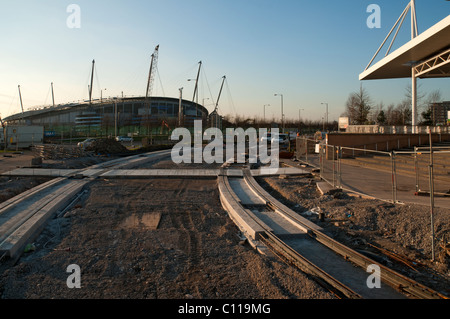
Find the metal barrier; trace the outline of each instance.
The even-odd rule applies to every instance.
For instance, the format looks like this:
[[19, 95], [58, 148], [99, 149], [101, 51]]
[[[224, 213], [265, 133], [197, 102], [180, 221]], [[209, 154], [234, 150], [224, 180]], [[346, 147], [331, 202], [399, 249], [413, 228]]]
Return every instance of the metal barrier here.
[[320, 177], [335, 187], [393, 202], [395, 203], [404, 200], [406, 195], [413, 193], [439, 193], [450, 197], [450, 147], [433, 147], [430, 153], [430, 147], [416, 147], [411, 151], [393, 151], [389, 152], [363, 148], [344, 147], [325, 144], [320, 141], [304, 138], [298, 138], [296, 158], [301, 161], [320, 169]]

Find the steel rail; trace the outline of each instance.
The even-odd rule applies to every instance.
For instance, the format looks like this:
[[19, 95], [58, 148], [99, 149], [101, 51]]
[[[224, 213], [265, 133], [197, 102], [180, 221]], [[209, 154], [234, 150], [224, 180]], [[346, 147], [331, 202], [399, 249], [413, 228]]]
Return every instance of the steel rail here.
[[291, 264], [292, 264], [304, 272], [314, 276], [314, 278], [319, 280], [321, 284], [340, 298], [355, 299], [362, 299], [362, 296], [356, 292], [312, 263], [298, 252], [294, 250], [274, 234], [267, 230], [264, 234], [260, 234], [259, 239], [276, 255], [281, 259], [285, 260]]
[[[81, 190], [89, 183], [103, 174], [115, 168], [125, 167], [126, 165], [137, 166], [144, 162], [161, 159], [170, 154], [170, 151], [158, 151], [156, 152], [146, 153], [113, 160], [77, 170], [70, 176], [56, 178], [16, 196], [0, 204], [0, 229], [3, 229], [0, 235], [0, 252], [4, 250], [6, 254], [13, 254], [15, 259], [21, 256], [20, 248], [15, 248], [13, 253], [11, 253], [11, 248], [7, 241], [14, 236], [14, 241], [19, 243], [31, 241], [31, 237], [35, 237], [42, 229], [42, 225], [49, 217], [54, 215], [53, 211], [61, 210], [61, 205], [65, 205], [71, 198], [77, 196], [72, 192]], [[84, 184], [77, 176], [92, 169], [92, 174], [86, 177], [91, 180]], [[25, 226], [26, 223], [30, 230], [25, 232], [19, 236], [14, 234], [19, 230]], [[32, 203], [30, 207], [18, 208], [19, 205], [28, 202]], [[24, 246], [22, 244], [14, 244], [14, 247]]]
[[345, 259], [366, 270], [369, 265], [378, 265], [381, 270], [381, 280], [392, 287], [415, 298], [426, 299], [449, 299], [447, 297], [389, 268], [334, 240], [316, 228], [311, 226], [311, 223], [294, 212], [267, 193], [256, 181], [249, 170], [244, 170], [244, 178], [251, 189], [261, 197], [265, 199], [270, 206], [287, 217], [293, 219], [307, 229], [307, 232], [309, 236], [327, 247]]
[[[259, 225], [263, 231], [256, 231], [252, 238], [255, 240], [260, 241], [278, 257], [283, 260], [293, 265], [304, 272], [311, 275], [330, 291], [340, 298], [355, 299], [362, 299], [361, 295], [360, 295], [312, 263], [307, 259], [289, 246], [274, 234], [272, 230], [264, 223], [254, 218], [254, 222]], [[219, 178], [219, 188], [222, 183], [223, 189], [227, 191], [227, 196], [237, 207], [241, 207], [239, 198], [233, 190], [228, 180], [228, 176], [222, 175]]]

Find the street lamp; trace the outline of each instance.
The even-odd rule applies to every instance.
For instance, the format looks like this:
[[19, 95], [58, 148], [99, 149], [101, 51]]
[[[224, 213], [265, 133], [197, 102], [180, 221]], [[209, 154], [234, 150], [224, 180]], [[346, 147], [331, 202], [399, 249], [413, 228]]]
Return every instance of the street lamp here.
[[301, 121], [301, 111], [304, 111], [304, 109], [299, 109], [299, 124]]
[[102, 95], [103, 90], [107, 91], [105, 90], [107, 90], [105, 87], [105, 89], [101, 89], [101, 96], [100, 100], [102, 104], [103, 96], [102, 98], [103, 93]]
[[[322, 105], [326, 105], [326, 112], [325, 117], [326, 123], [328, 126], [328, 103], [321, 103]], [[325, 122], [324, 124], [324, 132], [325, 130]]]
[[281, 111], [282, 127], [282, 134], [284, 131], [284, 118], [283, 103], [283, 94], [274, 94], [274, 96], [281, 96]]
[[299, 132], [300, 132], [301, 118], [301, 111], [304, 111], [304, 109], [299, 109], [299, 125], [298, 123], [299, 128]]
[[266, 104], [268, 105], [264, 105], [264, 123], [266, 119], [265, 113], [266, 107], [266, 106], [270, 106], [270, 104]]

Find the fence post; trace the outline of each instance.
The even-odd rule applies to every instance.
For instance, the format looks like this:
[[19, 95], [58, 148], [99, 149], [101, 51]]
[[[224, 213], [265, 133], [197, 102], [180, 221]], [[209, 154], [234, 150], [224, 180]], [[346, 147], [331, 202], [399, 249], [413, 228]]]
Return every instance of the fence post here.
[[308, 139], [306, 138], [304, 139], [305, 143], [305, 160], [307, 164], [308, 162]]
[[337, 161], [338, 159], [338, 187], [341, 188], [342, 188], [342, 184], [341, 179], [342, 175], [341, 168], [342, 148], [341, 146], [338, 146], [338, 151], [337, 151], [338, 156]]
[[335, 147], [333, 144], [332, 149], [333, 147], [332, 152], [333, 154], [332, 159], [333, 167], [332, 171], [333, 181], [333, 187], [336, 187], [335, 178]]
[[417, 193], [419, 190], [419, 177], [418, 164], [418, 160], [417, 155], [418, 157], [417, 150], [417, 146], [415, 146], [414, 149], [414, 157], [415, 175], [415, 188]]
[[320, 178], [323, 179], [323, 157], [322, 152], [323, 154], [322, 146], [323, 145], [319, 144], [319, 160], [320, 174]]
[[430, 159], [429, 172], [430, 194], [430, 204], [431, 226], [431, 234], [432, 256], [432, 261], [436, 260], [435, 259], [435, 249], [434, 236], [435, 238], [434, 229], [434, 176], [433, 167], [434, 163], [433, 158], [432, 136], [430, 130], [429, 136], [430, 150]]
[[393, 198], [393, 202], [396, 203], [397, 201], [397, 194], [396, 175], [396, 170], [395, 155], [395, 151], [391, 151], [391, 156], [392, 174], [392, 186]]

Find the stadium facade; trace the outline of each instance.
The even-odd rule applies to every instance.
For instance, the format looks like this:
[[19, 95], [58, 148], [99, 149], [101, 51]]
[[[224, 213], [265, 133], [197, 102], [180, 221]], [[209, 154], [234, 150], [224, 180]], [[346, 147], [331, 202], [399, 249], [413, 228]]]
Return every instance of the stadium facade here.
[[167, 97], [125, 97], [123, 98], [114, 98], [53, 106], [37, 108], [13, 115], [3, 120], [9, 125], [36, 125], [43, 126], [47, 136], [55, 135], [88, 136], [141, 135], [156, 134], [166, 134], [177, 126], [193, 127], [194, 120], [201, 120], [206, 121], [208, 117], [208, 110], [201, 105], [191, 101]]

